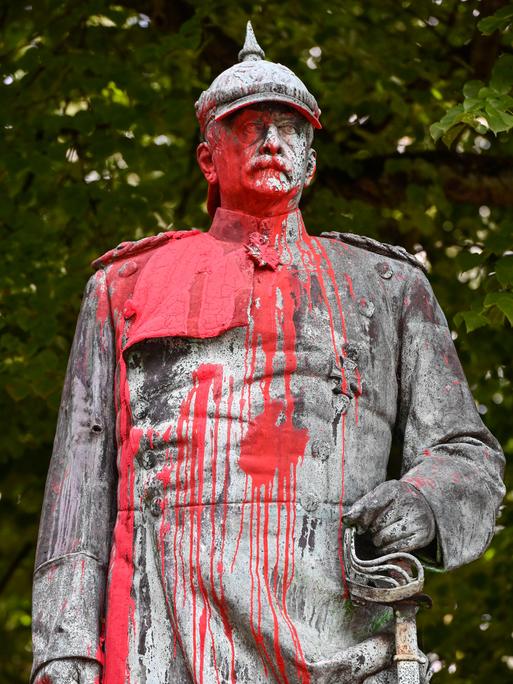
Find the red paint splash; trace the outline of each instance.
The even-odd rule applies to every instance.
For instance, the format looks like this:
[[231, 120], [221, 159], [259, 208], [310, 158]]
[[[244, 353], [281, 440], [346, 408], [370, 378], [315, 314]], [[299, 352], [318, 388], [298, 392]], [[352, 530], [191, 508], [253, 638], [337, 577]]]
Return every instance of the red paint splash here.
[[107, 292], [107, 284], [105, 278], [105, 273], [102, 271], [98, 271], [94, 274], [95, 284], [95, 296], [97, 304], [96, 311], [96, 320], [100, 330], [100, 343], [105, 347], [106, 342], [103, 334], [105, 325], [110, 317], [110, 307]]
[[308, 440], [308, 433], [306, 429], [299, 430], [289, 423], [285, 422], [285, 407], [284, 402], [277, 400], [271, 400], [266, 407], [265, 411], [251, 424], [241, 444], [241, 454], [239, 460], [239, 466], [245, 473], [251, 477], [254, 487], [271, 484], [276, 475], [280, 484], [288, 479], [291, 467], [296, 468], [299, 459], [303, 456]]
[[[343, 350], [338, 350], [335, 333], [334, 316], [327, 293], [327, 287], [324, 277], [324, 270], [328, 275], [336, 301], [343, 340], [347, 341], [346, 325], [337, 280], [332, 265], [326, 252], [318, 238], [312, 238], [312, 242], [318, 251], [311, 250], [315, 256], [314, 261], [316, 265], [316, 270], [322, 294], [329, 316], [332, 343], [335, 361], [341, 374], [343, 393], [347, 388], [347, 381], [346, 374], [341, 361]], [[344, 590], [344, 597], [348, 599], [349, 593], [345, 570], [343, 536], [343, 523], [344, 513], [343, 504], [345, 489], [345, 439], [346, 413], [341, 418], [341, 490], [339, 506], [338, 552]], [[358, 408], [356, 408], [356, 425], [358, 418]], [[359, 388], [361, 380], [358, 375]]]
[[128, 341], [125, 348], [145, 339], [174, 336], [200, 338], [214, 337], [227, 330], [247, 323], [247, 310], [251, 287], [252, 263], [241, 246], [236, 250], [205, 233], [191, 239], [165, 245], [152, 256], [138, 279], [128, 312], [134, 319], [130, 328]]

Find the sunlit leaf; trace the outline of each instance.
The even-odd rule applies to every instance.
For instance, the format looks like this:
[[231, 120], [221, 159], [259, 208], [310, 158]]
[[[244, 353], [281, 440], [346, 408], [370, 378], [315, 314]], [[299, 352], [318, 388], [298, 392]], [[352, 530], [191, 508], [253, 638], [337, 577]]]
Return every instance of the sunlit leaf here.
[[491, 16], [481, 19], [478, 24], [478, 27], [483, 34], [488, 35], [496, 31], [504, 31], [509, 28], [513, 20], [513, 5], [509, 4], [508, 6], [500, 8], [496, 13]]
[[484, 301], [484, 306], [489, 307], [496, 306], [508, 319], [511, 325], [513, 325], [513, 292], [494, 292], [487, 295]]
[[489, 324], [489, 320], [483, 315], [479, 313], [472, 311], [466, 311], [464, 312], [460, 312], [455, 316], [454, 320], [456, 325], [460, 325], [463, 323], [465, 324], [467, 332], [472, 332]]

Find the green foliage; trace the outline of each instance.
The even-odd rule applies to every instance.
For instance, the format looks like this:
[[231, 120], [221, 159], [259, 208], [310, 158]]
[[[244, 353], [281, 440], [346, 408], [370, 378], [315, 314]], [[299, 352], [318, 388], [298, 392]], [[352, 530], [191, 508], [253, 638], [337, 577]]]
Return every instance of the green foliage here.
[[[90, 260], [125, 239], [134, 239], [172, 226], [206, 228], [205, 187], [194, 157], [199, 138], [192, 104], [216, 74], [234, 62], [250, 17], [269, 58], [291, 67], [318, 97], [325, 127], [316, 137], [319, 165], [318, 178], [303, 200], [305, 220], [313, 233], [333, 229], [363, 233], [419, 253], [430, 265], [432, 282], [454, 332], [458, 350], [481, 412], [511, 458], [513, 275], [513, 202], [512, 198], [513, 122], [511, 32], [512, 5], [494, 0], [317, 0], [316, 4], [242, 0], [116, 0], [35, 0], [31, 3], [4, 0], [0, 14], [0, 86], [2, 267], [0, 271], [0, 412], [5, 417], [0, 448], [0, 684], [26, 682], [30, 665], [30, 579], [39, 511], [68, 351]], [[435, 682], [510, 682], [513, 663], [510, 560], [513, 552], [513, 482], [508, 472], [508, 496], [499, 522], [502, 528], [484, 559], [450, 574], [429, 577], [427, 590], [433, 595], [434, 609], [421, 617], [427, 647], [438, 654], [443, 667]]]
[[[497, 60], [491, 73], [491, 77], [488, 87], [478, 80], [468, 81], [464, 86], [463, 91], [464, 99], [463, 103], [453, 106], [439, 122], [432, 124], [430, 131], [435, 141], [441, 138], [449, 147], [463, 134], [468, 133], [468, 128], [472, 129], [478, 133], [484, 134], [490, 131], [495, 135], [510, 131], [513, 127], [513, 98], [510, 94], [513, 86], [513, 55], [503, 53]], [[494, 15], [484, 18], [478, 23], [478, 27], [484, 35], [489, 35], [497, 31], [509, 31], [513, 18], [513, 5], [509, 5], [498, 10]]]
[[485, 18], [478, 22], [478, 29], [485, 35], [489, 35], [496, 31], [508, 31], [513, 21], [513, 5], [510, 4], [497, 10], [494, 15]]

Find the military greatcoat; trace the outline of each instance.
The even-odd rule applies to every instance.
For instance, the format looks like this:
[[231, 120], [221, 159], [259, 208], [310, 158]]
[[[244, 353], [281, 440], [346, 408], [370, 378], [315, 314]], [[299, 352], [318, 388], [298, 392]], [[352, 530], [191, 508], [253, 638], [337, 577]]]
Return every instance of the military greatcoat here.
[[368, 240], [333, 234], [318, 238], [308, 235], [299, 211], [264, 220], [218, 208], [210, 231], [169, 232], [134, 244], [124, 243], [100, 260], [86, 290], [68, 369], [42, 517], [34, 582], [34, 669], [55, 658], [82, 657], [102, 662], [104, 684], [394, 682], [390, 608], [354, 606], [348, 598], [341, 541], [345, 509], [386, 479], [393, 438], [402, 450], [400, 477], [426, 498], [437, 522], [437, 563], [450, 569], [479, 557], [491, 539], [502, 493], [502, 451], [479, 417], [456, 354], [449, 329], [420, 265], [404, 251]]

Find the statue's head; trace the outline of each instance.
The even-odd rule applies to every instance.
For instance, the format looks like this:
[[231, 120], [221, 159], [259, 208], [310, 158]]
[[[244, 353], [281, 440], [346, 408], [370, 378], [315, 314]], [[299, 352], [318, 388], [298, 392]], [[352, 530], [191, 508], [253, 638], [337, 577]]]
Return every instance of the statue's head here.
[[249, 21], [245, 44], [239, 55], [240, 62], [220, 74], [200, 97], [195, 106], [204, 141], [198, 146], [198, 162], [209, 184], [208, 209], [212, 216], [218, 206], [262, 216], [285, 212], [297, 207], [304, 187], [312, 181], [315, 170], [315, 153], [311, 146], [314, 128], [320, 128], [320, 110], [314, 98], [299, 78], [285, 66], [264, 60], [264, 53], [256, 41]]

